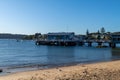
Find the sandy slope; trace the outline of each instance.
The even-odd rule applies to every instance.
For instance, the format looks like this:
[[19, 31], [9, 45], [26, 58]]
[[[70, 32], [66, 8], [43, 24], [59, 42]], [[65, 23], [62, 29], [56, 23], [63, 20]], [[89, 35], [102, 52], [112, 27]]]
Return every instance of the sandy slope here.
[[30, 71], [17, 73], [5, 76], [1, 76], [0, 79], [1, 80], [120, 80], [120, 61], [113, 61], [109, 62], [95, 63], [94, 64], [78, 65], [74, 66], [64, 67], [49, 69], [44, 70]]

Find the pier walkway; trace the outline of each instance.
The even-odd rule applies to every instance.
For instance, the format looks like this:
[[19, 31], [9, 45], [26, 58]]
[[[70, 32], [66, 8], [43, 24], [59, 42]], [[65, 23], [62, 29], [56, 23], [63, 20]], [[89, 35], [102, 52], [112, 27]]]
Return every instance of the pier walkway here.
[[[49, 45], [53, 46], [51, 45], [58, 46], [74, 46], [79, 45], [77, 46], [82, 46], [86, 44], [88, 44], [86, 45], [90, 47], [94, 44], [92, 43], [97, 43], [97, 46], [103, 46], [104, 42], [105, 43], [109, 44], [109, 47], [116, 47], [116, 44], [118, 44], [111, 41], [113, 40], [106, 40], [108, 41], [102, 40], [81, 40], [83, 41], [79, 40], [37, 40], [36, 43], [36, 45]], [[104, 47], [105, 47], [105, 46], [104, 45]]]

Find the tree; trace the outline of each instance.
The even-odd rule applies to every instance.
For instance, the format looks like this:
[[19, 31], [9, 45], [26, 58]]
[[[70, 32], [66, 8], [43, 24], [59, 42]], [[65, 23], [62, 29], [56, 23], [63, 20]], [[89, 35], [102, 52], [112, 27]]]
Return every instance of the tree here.
[[89, 33], [89, 30], [87, 29], [86, 34], [88, 37]]
[[97, 39], [100, 40], [101, 38], [100, 34], [99, 36], [98, 34]]
[[103, 26], [101, 29], [101, 33], [104, 34], [105, 32], [105, 30]]
[[26, 37], [25, 35], [23, 39], [28, 40], [33, 40], [34, 39], [34, 35], [26, 35]]
[[97, 33], [100, 34], [100, 33], [99, 29]]
[[41, 35], [41, 33], [35, 33], [35, 39], [38, 39]]

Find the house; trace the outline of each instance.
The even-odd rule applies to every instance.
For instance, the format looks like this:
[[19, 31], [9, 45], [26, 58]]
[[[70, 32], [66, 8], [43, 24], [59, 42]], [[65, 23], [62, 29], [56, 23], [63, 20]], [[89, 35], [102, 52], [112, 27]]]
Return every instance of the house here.
[[73, 39], [80, 41], [82, 41], [86, 39], [86, 36], [84, 35], [75, 35], [75, 38]]
[[91, 33], [88, 35], [89, 39], [93, 39], [104, 40], [110, 40], [111, 38], [110, 33], [103, 33], [105, 34], [97, 33]]
[[112, 42], [115, 43], [120, 43], [120, 33], [112, 33], [111, 38], [112, 36]]

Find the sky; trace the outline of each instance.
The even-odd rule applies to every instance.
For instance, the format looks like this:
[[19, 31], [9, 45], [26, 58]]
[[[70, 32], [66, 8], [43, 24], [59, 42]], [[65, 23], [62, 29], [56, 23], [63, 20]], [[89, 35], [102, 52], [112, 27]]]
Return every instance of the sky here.
[[106, 31], [114, 32], [116, 31], [120, 31], [120, 0], [0, 0], [0, 33], [4, 33], [23, 34], [31, 34], [40, 33], [44, 34], [50, 32], [74, 32], [77, 34], [86, 34], [86, 31], [88, 28], [89, 32], [96, 32], [102, 27], [104, 27]]

